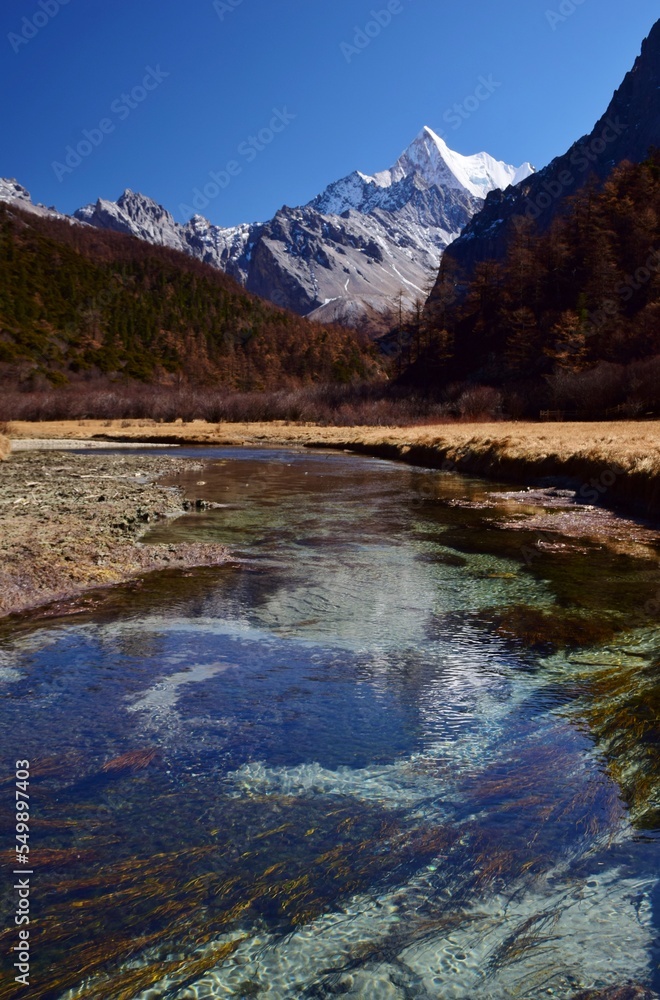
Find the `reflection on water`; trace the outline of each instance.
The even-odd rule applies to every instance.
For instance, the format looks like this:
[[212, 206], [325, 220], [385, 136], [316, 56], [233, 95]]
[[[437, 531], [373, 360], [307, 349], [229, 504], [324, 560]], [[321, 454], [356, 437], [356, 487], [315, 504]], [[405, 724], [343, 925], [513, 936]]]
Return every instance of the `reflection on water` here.
[[[652, 983], [657, 962], [658, 682], [659, 629], [649, 620], [630, 628], [631, 615], [657, 590], [652, 542], [610, 548], [589, 519], [590, 535], [550, 547], [530, 563], [523, 551], [535, 537], [517, 517], [542, 514], [542, 499], [524, 508], [512, 497], [492, 498], [493, 484], [346, 456], [216, 451], [203, 474], [191, 473], [188, 492], [220, 505], [152, 531], [153, 542], [209, 539], [229, 544], [242, 566], [158, 576], [109, 592], [93, 612], [4, 630], [0, 644], [4, 760], [32, 760], [34, 900], [32, 995], [55, 1000], [194, 1000], [202, 997], [501, 998], [571, 997], [582, 988], [632, 981]], [[5, 782], [1, 821], [11, 832], [10, 783]], [[14, 995], [7, 976], [0, 996]]]

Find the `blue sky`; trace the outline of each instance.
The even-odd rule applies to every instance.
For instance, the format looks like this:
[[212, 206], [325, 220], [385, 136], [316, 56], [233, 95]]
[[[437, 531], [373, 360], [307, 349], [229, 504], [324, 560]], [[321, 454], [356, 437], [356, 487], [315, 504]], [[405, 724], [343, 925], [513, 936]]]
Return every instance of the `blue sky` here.
[[[0, 176], [16, 177], [39, 201], [67, 212], [100, 196], [115, 199], [126, 186], [156, 198], [181, 221], [188, 204], [221, 226], [269, 218], [282, 204], [303, 204], [330, 182], [356, 169], [371, 172], [388, 167], [425, 124], [443, 133], [450, 147], [467, 154], [483, 150], [514, 164], [530, 159], [539, 168], [592, 127], [639, 52], [641, 42], [658, 16], [657, 0], [526, 0], [324, 0], [66, 0], [4, 0], [0, 14], [0, 85], [2, 89]], [[67, 147], [80, 145], [84, 154], [66, 157]]]

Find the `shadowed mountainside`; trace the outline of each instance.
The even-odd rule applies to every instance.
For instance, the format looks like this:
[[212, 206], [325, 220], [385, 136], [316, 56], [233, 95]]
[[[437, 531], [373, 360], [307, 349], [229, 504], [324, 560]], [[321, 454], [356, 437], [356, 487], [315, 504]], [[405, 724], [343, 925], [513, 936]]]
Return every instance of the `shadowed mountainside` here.
[[589, 134], [581, 138], [563, 155], [556, 158], [547, 166], [504, 192], [497, 190], [488, 195], [483, 208], [466, 226], [459, 239], [448, 248], [446, 256], [463, 271], [470, 274], [478, 262], [502, 259], [520, 226], [527, 220], [537, 222], [539, 232], [545, 231], [564, 207], [565, 199], [581, 190], [593, 175], [602, 181], [608, 177], [615, 166], [625, 160], [638, 163], [645, 159], [651, 146], [660, 144], [660, 19], [643, 43], [640, 55], [612, 99], [605, 113]]

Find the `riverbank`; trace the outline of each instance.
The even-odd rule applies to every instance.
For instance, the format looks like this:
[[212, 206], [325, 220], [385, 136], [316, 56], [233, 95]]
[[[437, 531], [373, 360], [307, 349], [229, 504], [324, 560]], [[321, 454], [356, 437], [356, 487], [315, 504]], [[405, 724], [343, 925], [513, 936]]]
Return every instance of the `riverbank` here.
[[232, 446], [293, 446], [343, 449], [431, 468], [439, 468], [532, 486], [552, 483], [574, 488], [583, 502], [607, 504], [654, 518], [660, 516], [660, 421], [632, 421], [591, 423], [527, 423], [517, 422], [448, 424], [398, 428], [350, 427], [328, 427], [280, 422], [245, 424], [210, 424], [202, 421], [165, 423], [145, 420], [106, 421], [16, 422], [9, 425], [9, 433], [17, 442], [33, 438], [125, 441]]
[[[219, 564], [228, 560], [228, 553], [219, 546], [183, 545], [164, 547], [140, 544], [139, 539], [153, 521], [183, 513], [185, 500], [178, 491], [156, 485], [157, 480], [191, 467], [191, 460], [135, 455], [94, 455], [93, 446], [108, 442], [225, 446], [333, 448], [532, 486], [552, 483], [573, 488], [582, 502], [616, 507], [656, 519], [660, 514], [660, 423], [648, 421], [599, 424], [455, 424], [409, 428], [325, 427], [280, 422], [252, 424], [209, 424], [201, 421], [160, 424], [152, 420], [14, 423], [9, 426], [14, 451], [0, 468], [0, 616], [76, 596], [89, 589], [122, 582], [155, 569]], [[89, 443], [90, 454], [80, 455], [56, 450], [62, 441]]]
[[117, 584], [154, 570], [219, 565], [230, 560], [225, 547], [209, 544], [141, 545], [140, 537], [156, 521], [182, 514], [191, 505], [179, 489], [157, 485], [157, 480], [191, 468], [191, 460], [129, 455], [101, 455], [30, 451], [14, 453], [0, 468], [0, 616], [73, 598], [91, 589]]

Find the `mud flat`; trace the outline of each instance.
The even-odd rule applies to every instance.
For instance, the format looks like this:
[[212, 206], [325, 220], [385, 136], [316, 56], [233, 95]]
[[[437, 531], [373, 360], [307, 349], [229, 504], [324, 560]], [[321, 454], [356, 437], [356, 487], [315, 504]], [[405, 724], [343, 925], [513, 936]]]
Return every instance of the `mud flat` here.
[[192, 461], [161, 456], [74, 454], [51, 451], [18, 451], [0, 465], [0, 616], [73, 597], [92, 588], [113, 585], [154, 570], [218, 565], [229, 561], [229, 552], [221, 545], [192, 543], [162, 545], [140, 544], [140, 537], [155, 521], [182, 514], [191, 504], [179, 489], [157, 485], [157, 480], [191, 468]]

